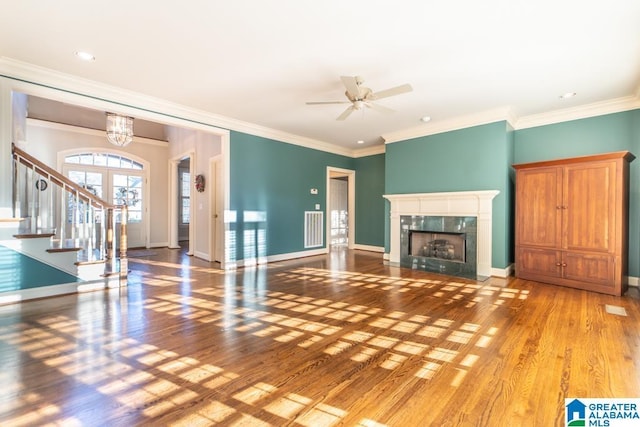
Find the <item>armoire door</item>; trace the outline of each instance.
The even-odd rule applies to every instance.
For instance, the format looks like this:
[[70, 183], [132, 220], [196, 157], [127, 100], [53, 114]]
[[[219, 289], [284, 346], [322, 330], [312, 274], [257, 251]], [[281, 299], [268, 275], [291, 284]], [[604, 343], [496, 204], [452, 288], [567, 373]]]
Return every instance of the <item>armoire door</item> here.
[[563, 208], [564, 219], [563, 224], [565, 238], [562, 245], [563, 249], [574, 251], [593, 251], [612, 252], [615, 244], [616, 193], [616, 162], [597, 162], [578, 165], [569, 165], [565, 167], [565, 182]]
[[559, 248], [561, 243], [562, 219], [560, 208], [562, 201], [562, 169], [557, 167], [550, 167], [531, 170], [525, 170], [519, 171], [516, 183], [516, 244], [529, 246], [549, 248]]

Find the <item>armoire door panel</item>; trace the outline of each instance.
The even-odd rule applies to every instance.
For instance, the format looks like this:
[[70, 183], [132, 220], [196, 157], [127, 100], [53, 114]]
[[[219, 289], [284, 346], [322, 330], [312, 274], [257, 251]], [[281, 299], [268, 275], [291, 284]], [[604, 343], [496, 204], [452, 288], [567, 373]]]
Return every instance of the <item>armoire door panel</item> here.
[[516, 220], [517, 228], [516, 236], [518, 245], [525, 245], [554, 248], [559, 246], [561, 237], [561, 213], [559, 208], [561, 200], [562, 170], [554, 167], [528, 171], [524, 171], [518, 175], [518, 179], [516, 183], [518, 197], [516, 201], [517, 205], [517, 216]]
[[563, 249], [574, 250], [590, 250], [608, 252], [615, 242], [614, 236], [615, 232], [614, 225], [616, 196], [615, 187], [616, 166], [615, 162], [601, 162], [580, 166], [567, 166], [565, 174], [564, 193]]
[[567, 279], [574, 280], [601, 285], [609, 285], [613, 286], [614, 281], [615, 265], [613, 261], [613, 257], [609, 255], [591, 254], [583, 254], [572, 252], [563, 254], [563, 276]]
[[516, 264], [516, 269], [519, 275], [524, 274], [528, 276], [539, 276], [560, 277], [561, 273], [561, 260], [559, 251], [544, 249], [524, 247], [520, 247]]

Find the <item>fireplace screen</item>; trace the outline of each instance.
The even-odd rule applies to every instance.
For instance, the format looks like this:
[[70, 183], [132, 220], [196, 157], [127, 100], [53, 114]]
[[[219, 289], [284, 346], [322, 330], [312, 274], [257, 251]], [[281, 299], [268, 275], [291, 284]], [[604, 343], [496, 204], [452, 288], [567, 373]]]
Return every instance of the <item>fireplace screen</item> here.
[[430, 258], [444, 259], [451, 261], [465, 263], [466, 245], [465, 233], [457, 233], [409, 230], [409, 255]]

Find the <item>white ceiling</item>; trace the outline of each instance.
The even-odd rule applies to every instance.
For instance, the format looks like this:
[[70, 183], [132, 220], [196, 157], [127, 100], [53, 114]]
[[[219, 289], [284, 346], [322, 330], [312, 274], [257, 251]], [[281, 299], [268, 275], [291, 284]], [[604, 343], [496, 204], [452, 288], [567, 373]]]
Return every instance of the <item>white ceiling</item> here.
[[[186, 1], [114, 0], [99, 3], [83, 0], [19, 0], [0, 3], [0, 56], [10, 58], [220, 115], [352, 149], [382, 144], [382, 136], [421, 126], [427, 127], [458, 117], [508, 108], [517, 118], [625, 97], [637, 97], [640, 80], [640, 0], [482, 0], [435, 1], [421, 0], [388, 1], [376, 0], [190, 0]], [[346, 121], [335, 120], [347, 105], [306, 105], [305, 101], [346, 100], [340, 76], [362, 76], [374, 92], [407, 83], [412, 84], [413, 92], [377, 101], [381, 105], [397, 111], [387, 115], [369, 109], [352, 114]], [[82, 62], [73, 55], [78, 50], [89, 51], [97, 58], [92, 62]], [[565, 101], [558, 96], [569, 91], [578, 95]], [[428, 125], [418, 121], [425, 114], [433, 119]], [[365, 144], [356, 147], [356, 140], [364, 140]]]

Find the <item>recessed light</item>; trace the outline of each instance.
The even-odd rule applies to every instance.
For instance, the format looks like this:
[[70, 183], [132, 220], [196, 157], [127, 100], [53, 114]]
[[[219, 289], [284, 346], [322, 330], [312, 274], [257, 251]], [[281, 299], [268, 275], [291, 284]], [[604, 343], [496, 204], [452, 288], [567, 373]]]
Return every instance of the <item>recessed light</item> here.
[[561, 99], [568, 99], [573, 97], [577, 95], [576, 92], [568, 92], [560, 96]]
[[364, 144], [364, 141], [363, 140], [359, 140], [358, 139], [357, 144]]
[[86, 61], [91, 61], [95, 60], [95, 56], [90, 53], [82, 51], [78, 51], [74, 53], [78, 58], [83, 60]]
[[431, 118], [430, 116], [423, 116], [420, 120], [423, 122], [427, 123], [428, 122], [432, 119]]

